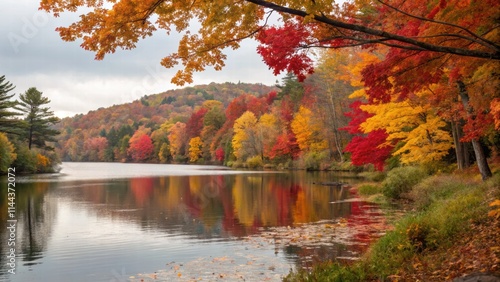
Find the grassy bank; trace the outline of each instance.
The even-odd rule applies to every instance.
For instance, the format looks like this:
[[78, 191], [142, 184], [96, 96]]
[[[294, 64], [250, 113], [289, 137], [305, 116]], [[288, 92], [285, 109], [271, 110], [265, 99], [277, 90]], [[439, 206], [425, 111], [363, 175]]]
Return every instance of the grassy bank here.
[[439, 175], [429, 176], [415, 168], [405, 168], [389, 174], [383, 182], [373, 182], [359, 185], [358, 190], [362, 196], [381, 202], [389, 202], [394, 201], [405, 204], [408, 212], [394, 224], [394, 230], [388, 232], [375, 243], [364, 257], [350, 265], [341, 265], [331, 262], [318, 265], [311, 271], [302, 270], [289, 275], [283, 281], [445, 281], [468, 273], [479, 272], [500, 272], [500, 226], [498, 217], [492, 216], [500, 206], [489, 206], [493, 201], [500, 198], [500, 171], [496, 172], [492, 178], [485, 182], [470, 175]]

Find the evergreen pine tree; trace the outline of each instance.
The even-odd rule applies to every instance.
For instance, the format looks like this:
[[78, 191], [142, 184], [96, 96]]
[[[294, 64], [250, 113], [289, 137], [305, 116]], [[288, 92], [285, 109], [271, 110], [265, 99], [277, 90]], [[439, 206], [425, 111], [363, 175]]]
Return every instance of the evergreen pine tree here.
[[51, 102], [48, 98], [42, 96], [42, 92], [33, 87], [28, 89], [25, 93], [20, 95], [20, 101], [16, 108], [25, 114], [25, 127], [26, 125], [25, 137], [28, 141], [28, 147], [31, 151], [33, 145], [42, 149], [53, 150], [53, 148], [46, 145], [46, 142], [55, 142], [54, 137], [60, 132], [50, 127], [60, 121], [59, 118], [55, 117], [49, 107], [42, 107]]
[[0, 78], [0, 132], [11, 133], [20, 133], [19, 129], [20, 125], [19, 120], [13, 118], [17, 116], [21, 114], [11, 110], [16, 106], [17, 102], [10, 99], [16, 94], [9, 94], [9, 92], [15, 88], [11, 82], [5, 81], [5, 77], [3, 74]]

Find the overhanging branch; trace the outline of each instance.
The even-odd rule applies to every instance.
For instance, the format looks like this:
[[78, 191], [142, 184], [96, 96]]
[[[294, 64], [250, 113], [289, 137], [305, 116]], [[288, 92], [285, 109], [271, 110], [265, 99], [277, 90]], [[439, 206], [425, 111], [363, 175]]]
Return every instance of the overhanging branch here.
[[[396, 41], [417, 47], [423, 50], [442, 53], [447, 53], [462, 56], [498, 60], [500, 60], [500, 50], [497, 49], [493, 52], [487, 52], [479, 50], [475, 50], [438, 45], [433, 44], [421, 41], [411, 38], [395, 34], [361, 25], [341, 21], [330, 18], [324, 15], [314, 15], [313, 17], [316, 21], [330, 26], [358, 32], [387, 39]], [[305, 18], [307, 16], [309, 16], [307, 12], [282, 6], [263, 0], [245, 0], [248, 2], [280, 12]]]

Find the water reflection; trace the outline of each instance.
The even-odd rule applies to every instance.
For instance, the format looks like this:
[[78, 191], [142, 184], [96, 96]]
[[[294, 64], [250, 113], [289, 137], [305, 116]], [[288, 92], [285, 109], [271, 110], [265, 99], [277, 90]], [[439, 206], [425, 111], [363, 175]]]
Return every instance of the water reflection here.
[[[46, 275], [55, 281], [65, 281], [69, 277], [74, 281], [110, 281], [114, 272], [126, 266], [126, 273], [152, 272], [161, 268], [170, 260], [188, 260], [204, 256], [210, 256], [225, 252], [233, 242], [261, 232], [267, 228], [292, 226], [342, 217], [347, 218], [348, 224], [364, 226], [372, 219], [365, 212], [375, 207], [356, 202], [342, 201], [350, 196], [347, 188], [316, 185], [312, 183], [334, 180], [335, 174], [329, 173], [289, 172], [284, 173], [224, 174], [187, 176], [187, 175], [77, 181], [33, 182], [19, 182], [16, 194], [16, 204], [18, 225], [16, 251], [18, 255], [16, 276], [8, 276], [6, 264], [7, 243], [0, 244], [1, 275], [15, 281], [26, 281], [40, 274]], [[329, 259], [346, 254], [346, 245], [334, 245], [309, 248], [285, 246], [282, 251], [285, 256], [305, 265], [315, 259]], [[7, 200], [4, 194], [0, 195], [1, 241], [7, 242]], [[365, 241], [371, 238], [361, 231], [354, 240]]]
[[16, 191], [15, 203], [16, 235], [15, 245], [8, 245], [8, 241], [10, 233], [6, 227], [11, 224], [6, 220], [12, 220], [12, 218], [8, 218], [8, 209], [9, 203], [6, 197], [7, 193], [3, 193], [0, 197], [0, 215], [1, 221], [0, 226], [2, 242], [0, 245], [0, 250], [2, 254], [0, 258], [0, 264], [4, 267], [7, 263], [7, 259], [6, 255], [10, 248], [15, 248], [15, 253], [20, 256], [21, 260], [24, 265], [34, 265], [40, 263], [39, 259], [43, 257], [43, 254], [47, 248], [47, 240], [51, 234], [54, 219], [57, 213], [57, 207], [53, 201], [46, 196], [49, 189], [49, 183], [29, 183], [22, 186], [22, 191], [19, 187]]
[[[221, 236], [225, 237], [234, 236], [240, 237], [255, 233], [259, 227], [292, 225], [345, 216], [351, 213], [351, 203], [330, 204], [348, 198], [348, 190], [344, 188], [309, 185], [303, 186], [307, 181], [307, 175], [303, 174], [303, 178], [293, 178], [286, 174], [263, 174], [259, 175], [178, 176], [164, 177], [146, 177], [89, 184], [88, 182], [80, 186], [76, 183], [59, 183], [55, 185], [62, 198], [68, 198], [72, 201], [82, 201], [93, 204], [93, 209], [99, 216], [124, 217], [137, 222], [144, 228], [158, 228], [166, 230], [182, 226], [186, 233], [203, 237]], [[212, 234], [215, 226], [220, 225], [223, 229], [221, 234]], [[190, 229], [189, 225], [202, 225]], [[204, 230], [204, 234], [199, 234], [199, 230]]]

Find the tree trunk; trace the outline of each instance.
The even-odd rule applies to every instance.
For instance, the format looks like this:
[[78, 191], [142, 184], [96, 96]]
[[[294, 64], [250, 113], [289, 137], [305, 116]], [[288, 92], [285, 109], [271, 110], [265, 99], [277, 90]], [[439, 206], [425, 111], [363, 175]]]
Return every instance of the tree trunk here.
[[477, 164], [482, 177], [482, 180], [486, 180], [492, 176], [492, 173], [487, 162], [487, 160], [481, 145], [479, 141], [474, 139], [471, 142], [475, 153], [476, 159]]
[[329, 97], [333, 124], [334, 136], [334, 141], [335, 147], [340, 159], [341, 164], [342, 163], [344, 162], [344, 158], [341, 143], [339, 136], [340, 135], [337, 124], [338, 120], [336, 112], [335, 104], [333, 96], [334, 94], [333, 90], [330, 89], [330, 86], [329, 89]]
[[[477, 164], [482, 177], [483, 181], [491, 177], [492, 173], [487, 162], [487, 160], [478, 138], [476, 138], [471, 141], [475, 155]], [[463, 105], [468, 117], [475, 118], [472, 109], [469, 104], [469, 98], [465, 84], [461, 81], [457, 81], [457, 85], [459, 90], [459, 94], [461, 98]]]
[[457, 122], [453, 121], [451, 123], [451, 127], [453, 139], [455, 147], [455, 151], [457, 160], [457, 166], [459, 170], [462, 170], [468, 167], [469, 167], [470, 162], [469, 161], [469, 154], [467, 148], [467, 144], [460, 141], [460, 140], [463, 136], [463, 133], [461, 129], [462, 125], [461, 122]]

